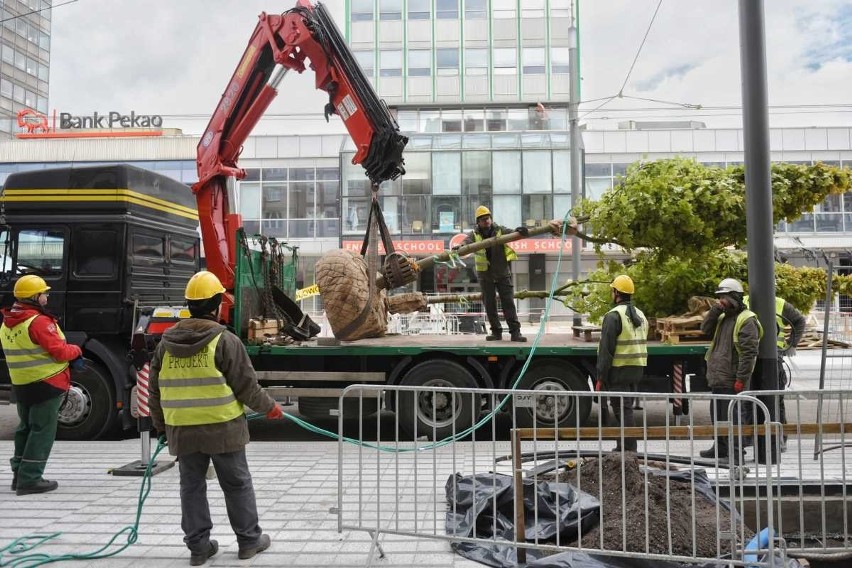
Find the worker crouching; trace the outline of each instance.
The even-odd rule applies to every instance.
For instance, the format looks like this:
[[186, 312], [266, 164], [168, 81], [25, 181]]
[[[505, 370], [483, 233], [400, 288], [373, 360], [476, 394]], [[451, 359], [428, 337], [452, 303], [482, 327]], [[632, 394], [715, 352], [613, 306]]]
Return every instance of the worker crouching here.
[[250, 440], [244, 405], [266, 414], [267, 418], [280, 419], [283, 415], [279, 406], [258, 384], [253, 366], [240, 339], [219, 323], [217, 317], [225, 289], [214, 274], [202, 270], [190, 279], [185, 294], [191, 318], [180, 321], [164, 333], [152, 359], [150, 369], [150, 409], [154, 427], [166, 435], [170, 453], [179, 457], [182, 528], [185, 534], [184, 541], [191, 552], [190, 564], [195, 566], [203, 564], [218, 551], [218, 542], [210, 538], [212, 524], [207, 496], [206, 473], [211, 459], [224, 494], [229, 521], [237, 539], [240, 559], [248, 559], [270, 547], [270, 539], [260, 528], [252, 479], [247, 463], [245, 447]]

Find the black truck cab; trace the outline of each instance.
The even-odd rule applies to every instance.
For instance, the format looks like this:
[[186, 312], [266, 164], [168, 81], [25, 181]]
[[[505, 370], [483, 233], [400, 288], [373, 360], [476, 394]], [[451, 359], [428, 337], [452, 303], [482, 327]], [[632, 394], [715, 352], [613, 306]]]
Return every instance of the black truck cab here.
[[[87, 368], [72, 372], [73, 385], [60, 414], [59, 436], [68, 439], [96, 439], [111, 431], [120, 417], [129, 425], [129, 394], [134, 381], [127, 355], [138, 306], [181, 305], [186, 281], [199, 269], [200, 255], [196, 201], [188, 186], [157, 173], [129, 165], [100, 165], [38, 170], [10, 174], [0, 196], [0, 306], [6, 307], [15, 302], [12, 291], [15, 283], [24, 273], [41, 275], [51, 288], [48, 309], [57, 316], [69, 342], [82, 346]], [[0, 397], [10, 398], [11, 388], [5, 357], [0, 365]]]

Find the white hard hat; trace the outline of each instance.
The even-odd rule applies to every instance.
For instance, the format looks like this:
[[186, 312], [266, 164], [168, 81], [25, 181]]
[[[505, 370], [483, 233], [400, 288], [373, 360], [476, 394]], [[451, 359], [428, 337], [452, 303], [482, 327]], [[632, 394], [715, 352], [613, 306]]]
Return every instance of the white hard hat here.
[[715, 292], [716, 295], [727, 294], [735, 292], [742, 294], [745, 292], [742, 285], [738, 280], [731, 278], [725, 278], [719, 283], [718, 288]]

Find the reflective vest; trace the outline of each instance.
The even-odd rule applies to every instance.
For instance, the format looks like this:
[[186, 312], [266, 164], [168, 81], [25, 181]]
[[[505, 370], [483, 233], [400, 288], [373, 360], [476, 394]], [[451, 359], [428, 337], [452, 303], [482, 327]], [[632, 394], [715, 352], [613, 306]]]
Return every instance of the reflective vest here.
[[236, 400], [235, 396], [222, 373], [215, 367], [215, 353], [221, 334], [219, 334], [194, 355], [187, 357], [175, 357], [166, 351], [163, 357], [158, 379], [161, 403], [166, 424], [173, 426], [186, 426], [221, 423], [235, 419], [244, 413], [243, 404]]
[[[627, 315], [627, 305], [623, 304], [617, 306], [609, 311], [619, 313], [622, 329], [616, 340], [616, 345], [612, 363], [612, 367], [639, 366], [647, 366], [647, 340], [649, 328], [647, 320], [643, 313], [634, 307], [642, 323], [635, 328]], [[600, 343], [597, 348], [600, 349]]]
[[[759, 330], [759, 340], [763, 335], [763, 329], [756, 314], [745, 308], [737, 317], [734, 327], [733, 334], [733, 343], [738, 355], [741, 355], [741, 347], [739, 343], [739, 335], [743, 326], [750, 318], [754, 318]], [[705, 360], [709, 360], [712, 351], [715, 345], [718, 333], [725, 314], [722, 312], [717, 321], [717, 325], [714, 332], [714, 336], [705, 355]]]
[[[786, 350], [789, 346], [787, 342], [787, 338], [785, 332], [785, 323], [782, 314], [786, 302], [783, 298], [775, 297], [775, 308], [777, 328], [777, 335], [776, 344], [779, 350]], [[749, 296], [745, 296], [743, 300], [745, 307], [749, 309]]]
[[[475, 263], [475, 270], [478, 272], [486, 272], [489, 267], [489, 262], [487, 259], [486, 249], [482, 249], [474, 253]], [[512, 248], [507, 245], [503, 245], [507, 263], [518, 259], [517, 253]], [[480, 242], [484, 240], [482, 236], [479, 232], [474, 232], [474, 242]], [[495, 234], [496, 237], [502, 236], [502, 230], [497, 230]]]
[[[7, 327], [4, 322], [0, 328], [0, 337], [11, 379], [13, 385], [24, 385], [38, 382], [51, 377], [67, 369], [69, 365], [68, 361], [56, 362], [44, 348], [32, 341], [29, 332], [30, 325], [38, 316], [38, 314], [11, 328]], [[65, 337], [58, 325], [56, 327], [58, 335], [64, 339]]]

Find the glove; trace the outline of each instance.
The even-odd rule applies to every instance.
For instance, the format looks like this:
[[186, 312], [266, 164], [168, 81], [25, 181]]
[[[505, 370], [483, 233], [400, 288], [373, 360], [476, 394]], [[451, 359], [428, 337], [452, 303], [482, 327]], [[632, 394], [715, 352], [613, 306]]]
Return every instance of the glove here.
[[457, 252], [461, 247], [461, 245], [456, 245], [452, 247], [451, 246], [451, 250], [455, 252]]
[[276, 403], [272, 409], [266, 413], [266, 418], [270, 420], [279, 420], [283, 418], [283, 412], [280, 406]]
[[159, 431], [155, 428], [150, 429], [150, 435], [154, 440], [161, 441], [164, 443], [167, 443], [166, 432], [164, 431]]
[[603, 383], [600, 379], [598, 379], [595, 384], [595, 391], [598, 392], [604, 390]]
[[740, 393], [744, 390], [745, 386], [743, 382], [744, 381], [738, 380], [734, 383], [734, 390], [736, 393]]
[[789, 348], [782, 352], [782, 356], [785, 357], [792, 357], [796, 355], [796, 348], [794, 347], [789, 347]]
[[527, 237], [529, 234], [529, 229], [525, 226], [520, 226], [515, 229], [515, 231], [521, 234], [522, 236]]
[[82, 356], [81, 356], [71, 361], [69, 366], [76, 371], [83, 371], [85, 368], [85, 361]]

